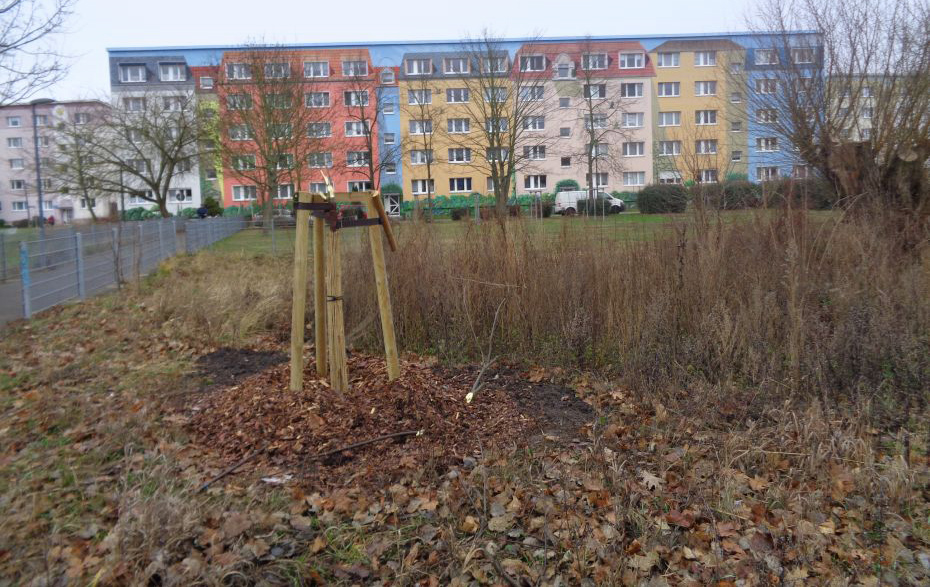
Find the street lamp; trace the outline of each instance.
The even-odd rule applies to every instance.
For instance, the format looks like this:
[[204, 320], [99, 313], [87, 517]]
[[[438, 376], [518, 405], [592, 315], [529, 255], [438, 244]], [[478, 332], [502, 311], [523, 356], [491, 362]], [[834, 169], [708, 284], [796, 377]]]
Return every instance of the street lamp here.
[[36, 180], [38, 203], [38, 223], [40, 231], [40, 236], [44, 241], [45, 235], [45, 224], [43, 194], [43, 189], [41, 175], [41, 160], [39, 152], [39, 147], [38, 128], [36, 116], [36, 106], [51, 104], [56, 101], [46, 98], [34, 99], [29, 103], [31, 107], [35, 157], [36, 167]]

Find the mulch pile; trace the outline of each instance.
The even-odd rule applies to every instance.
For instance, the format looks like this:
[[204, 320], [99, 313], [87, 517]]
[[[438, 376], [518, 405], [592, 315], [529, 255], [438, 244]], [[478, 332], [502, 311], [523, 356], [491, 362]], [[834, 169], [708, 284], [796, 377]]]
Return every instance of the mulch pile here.
[[[303, 484], [320, 488], [341, 485], [371, 485], [394, 481], [402, 477], [444, 472], [449, 466], [490, 447], [524, 444], [531, 434], [561, 427], [561, 432], [576, 434], [581, 415], [592, 410], [567, 389], [556, 399], [552, 390], [541, 390], [536, 401], [532, 385], [512, 375], [492, 374], [470, 404], [465, 399], [474, 381], [474, 371], [436, 368], [424, 362], [403, 362], [401, 378], [389, 383], [383, 357], [356, 354], [349, 358], [350, 390], [340, 397], [325, 381], [317, 379], [312, 361], [305, 372], [304, 389], [298, 393], [289, 392], [289, 364], [279, 364], [240, 380], [236, 385], [212, 389], [184, 409], [191, 416], [187, 426], [194, 440], [219, 456], [222, 464], [231, 465], [257, 450], [261, 451], [242, 468], [291, 475]], [[547, 415], [554, 400], [574, 416], [566, 421], [553, 422]], [[419, 433], [383, 439], [345, 452], [337, 449], [384, 436], [411, 430]]]

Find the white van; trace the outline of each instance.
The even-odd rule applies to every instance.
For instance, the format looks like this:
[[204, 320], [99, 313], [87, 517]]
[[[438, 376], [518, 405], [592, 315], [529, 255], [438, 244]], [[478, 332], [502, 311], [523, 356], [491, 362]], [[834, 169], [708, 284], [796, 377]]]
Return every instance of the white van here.
[[[579, 211], [578, 201], [583, 200], [589, 197], [588, 192], [584, 190], [574, 190], [570, 191], [557, 192], [554, 205], [554, 212], [558, 214], [569, 215], [574, 215]], [[604, 200], [605, 208], [613, 213], [625, 211], [626, 207], [624, 201], [604, 192], [597, 192], [597, 198]]]

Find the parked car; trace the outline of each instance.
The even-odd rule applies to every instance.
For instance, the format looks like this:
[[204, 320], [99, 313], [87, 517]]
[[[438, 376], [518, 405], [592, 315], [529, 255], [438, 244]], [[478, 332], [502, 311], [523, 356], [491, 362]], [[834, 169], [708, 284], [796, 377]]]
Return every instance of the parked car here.
[[[573, 215], [577, 213], [579, 209], [578, 201], [587, 199], [590, 196], [586, 190], [561, 191], [555, 195], [554, 213], [568, 215]], [[623, 212], [626, 208], [624, 201], [604, 192], [598, 192], [596, 196], [598, 200], [603, 202], [606, 211], [613, 213]]]

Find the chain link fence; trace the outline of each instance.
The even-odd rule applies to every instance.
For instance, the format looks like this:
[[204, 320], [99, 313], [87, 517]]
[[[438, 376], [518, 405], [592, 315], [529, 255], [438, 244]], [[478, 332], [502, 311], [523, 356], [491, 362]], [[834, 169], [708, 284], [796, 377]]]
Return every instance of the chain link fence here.
[[23, 316], [27, 318], [35, 313], [73, 299], [81, 299], [148, 274], [162, 261], [183, 251], [192, 253], [246, 228], [246, 221], [241, 218], [219, 218], [187, 220], [174, 218], [170, 219], [120, 223], [106, 228], [95, 227], [84, 232], [56, 231], [52, 237], [19, 242], [18, 270], [21, 286]]

